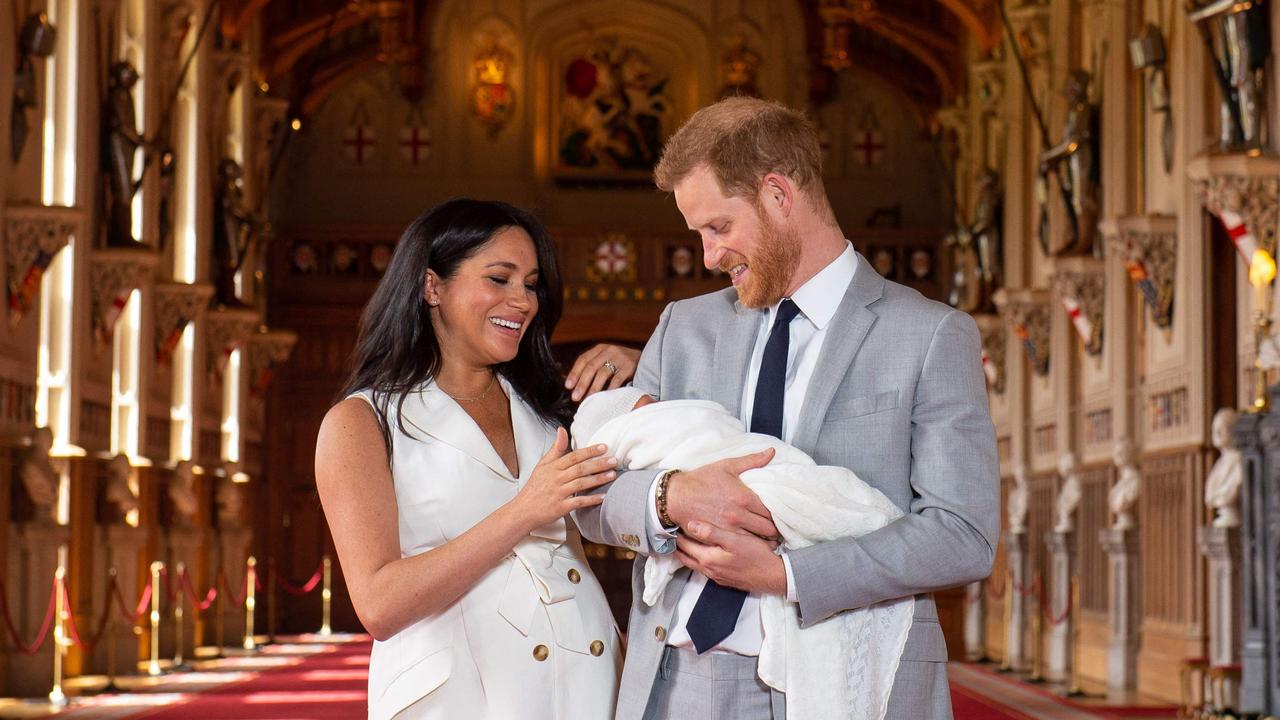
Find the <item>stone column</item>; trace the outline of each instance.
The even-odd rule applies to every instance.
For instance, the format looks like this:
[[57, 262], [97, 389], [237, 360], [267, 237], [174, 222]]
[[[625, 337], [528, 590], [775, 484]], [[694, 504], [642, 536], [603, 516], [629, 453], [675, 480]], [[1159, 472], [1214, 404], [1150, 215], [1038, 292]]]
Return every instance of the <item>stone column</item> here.
[[[1209, 562], [1208, 582], [1209, 586], [1208, 599], [1209, 661], [1211, 666], [1238, 664], [1240, 660], [1241, 617], [1240, 534], [1238, 527], [1201, 527], [1198, 534], [1199, 548]], [[1237, 708], [1239, 688], [1232, 683], [1226, 683], [1223, 707]]]
[[[1044, 619], [1049, 637], [1049, 646], [1046, 678], [1056, 681], [1064, 681], [1070, 677], [1073, 663], [1073, 620], [1070, 611], [1072, 602], [1071, 583], [1075, 567], [1075, 532], [1071, 531], [1049, 531], [1045, 538], [1050, 554], [1050, 581], [1047, 588], [1049, 595], [1049, 618]], [[1052, 622], [1065, 614], [1067, 616], [1056, 624]]]
[[1010, 573], [1005, 594], [1005, 602], [1010, 604], [1008, 615], [1009, 620], [1006, 629], [1006, 665], [1015, 670], [1026, 668], [1027, 660], [1027, 649], [1025, 645], [1025, 630], [1028, 620], [1026, 599], [1018, 589], [1028, 587], [1031, 581], [1027, 567], [1028, 559], [1027, 534], [1023, 532], [1007, 532], [1005, 536], [1007, 559]]
[[984, 582], [979, 581], [969, 584], [965, 589], [965, 607], [964, 622], [965, 656], [968, 661], [979, 661], [985, 657], [984, 636], [985, 619]]
[[[10, 610], [22, 642], [29, 643], [34, 641], [48, 610], [58, 558], [59, 548], [70, 545], [70, 528], [46, 520], [11, 524], [9, 542], [8, 580], [12, 582], [8, 587]], [[7, 695], [23, 697], [43, 697], [51, 691], [53, 674], [53, 638], [51, 630], [35, 655], [22, 655], [9, 646], [5, 650], [9, 675], [6, 690]]]
[[1108, 556], [1109, 608], [1110, 636], [1108, 646], [1108, 688], [1114, 690], [1128, 690], [1136, 687], [1140, 595], [1138, 585], [1138, 572], [1137, 561], [1138, 539], [1136, 530], [1112, 527], [1099, 531], [1099, 541]]

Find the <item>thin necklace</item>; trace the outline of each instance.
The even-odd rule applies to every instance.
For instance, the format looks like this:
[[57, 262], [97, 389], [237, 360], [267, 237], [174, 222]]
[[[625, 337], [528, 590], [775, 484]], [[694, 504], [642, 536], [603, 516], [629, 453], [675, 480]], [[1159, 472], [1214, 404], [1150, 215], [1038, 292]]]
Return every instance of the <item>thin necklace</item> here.
[[490, 382], [485, 389], [480, 395], [473, 397], [460, 397], [441, 389], [447, 395], [456, 401], [468, 403], [477, 402], [484, 399], [490, 391], [494, 385], [496, 380], [496, 373], [492, 373]]

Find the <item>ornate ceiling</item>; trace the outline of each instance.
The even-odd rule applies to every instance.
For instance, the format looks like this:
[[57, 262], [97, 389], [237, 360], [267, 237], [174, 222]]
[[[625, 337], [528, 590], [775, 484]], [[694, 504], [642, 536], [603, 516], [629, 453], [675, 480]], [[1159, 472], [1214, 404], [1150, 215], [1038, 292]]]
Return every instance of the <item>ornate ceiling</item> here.
[[[999, 42], [998, 0], [797, 0], [805, 21], [812, 67], [811, 94], [816, 103], [826, 102], [834, 91], [833, 72], [855, 65], [881, 75], [903, 89], [927, 116], [963, 91], [967, 51], [967, 36], [983, 55]], [[290, 93], [295, 111], [305, 115], [333, 88], [377, 62], [391, 62], [399, 68], [401, 90], [411, 97], [423, 91], [422, 51], [435, 4], [426, 0], [222, 0], [222, 37], [237, 43], [258, 14], [263, 19], [261, 79]]]

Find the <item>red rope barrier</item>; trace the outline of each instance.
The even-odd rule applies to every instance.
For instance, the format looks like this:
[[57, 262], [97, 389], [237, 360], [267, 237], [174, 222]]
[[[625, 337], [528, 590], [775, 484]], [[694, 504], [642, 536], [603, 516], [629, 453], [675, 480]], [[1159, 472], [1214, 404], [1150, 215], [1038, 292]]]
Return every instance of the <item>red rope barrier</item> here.
[[247, 584], [248, 578], [246, 574], [242, 582], [239, 596], [232, 592], [224, 568], [219, 568], [219, 571], [217, 584], [222, 585], [223, 590], [235, 606], [243, 606], [247, 598]]
[[51, 588], [49, 604], [41, 627], [34, 642], [28, 645], [22, 643], [18, 630], [11, 616], [7, 600], [7, 591], [2, 580], [0, 580], [0, 607], [3, 611], [3, 618], [16, 650], [23, 655], [34, 655], [43, 644], [51, 627], [55, 612], [57, 586], [57, 580], [55, 579]]
[[181, 583], [194, 609], [199, 613], [206, 611], [214, 604], [218, 595], [218, 591], [216, 585], [210, 587], [203, 601], [199, 600], [193, 587], [189, 576], [184, 566], [179, 574]]
[[[71, 600], [65, 583], [62, 587], [64, 605], [67, 609], [67, 631], [69, 636], [74, 644], [83, 648], [87, 654], [91, 655], [106, 632], [107, 622], [110, 616], [110, 607], [105, 607], [102, 617], [90, 640], [86, 643], [80, 637], [71, 607]], [[115, 584], [116, 580], [113, 576], [110, 583]]]
[[323, 573], [323, 561], [307, 582], [301, 586], [295, 586], [291, 585], [281, 577], [276, 577], [276, 583], [278, 587], [291, 595], [298, 596], [304, 595], [314, 590], [321, 580]]
[[118, 584], [113, 582], [112, 590], [118, 607], [122, 615], [126, 622], [132, 625], [138, 623], [147, 611], [150, 604], [152, 592], [152, 588], [149, 583], [145, 586], [139, 601], [135, 610], [130, 610], [126, 603]]
[[1064, 622], [1070, 614], [1073, 606], [1073, 599], [1070, 592], [1068, 592], [1066, 606], [1061, 615], [1056, 617], [1051, 615], [1050, 601], [1046, 596], [1042, 601], [1044, 615], [1049, 619], [1050, 626], [1057, 626]]

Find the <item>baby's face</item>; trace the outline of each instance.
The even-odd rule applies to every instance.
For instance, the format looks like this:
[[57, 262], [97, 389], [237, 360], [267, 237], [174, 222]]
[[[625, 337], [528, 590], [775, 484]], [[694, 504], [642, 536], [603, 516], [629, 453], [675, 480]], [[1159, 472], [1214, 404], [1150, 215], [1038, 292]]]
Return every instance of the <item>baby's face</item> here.
[[652, 396], [646, 394], [641, 397], [635, 404], [631, 410], [635, 410], [658, 401]]

